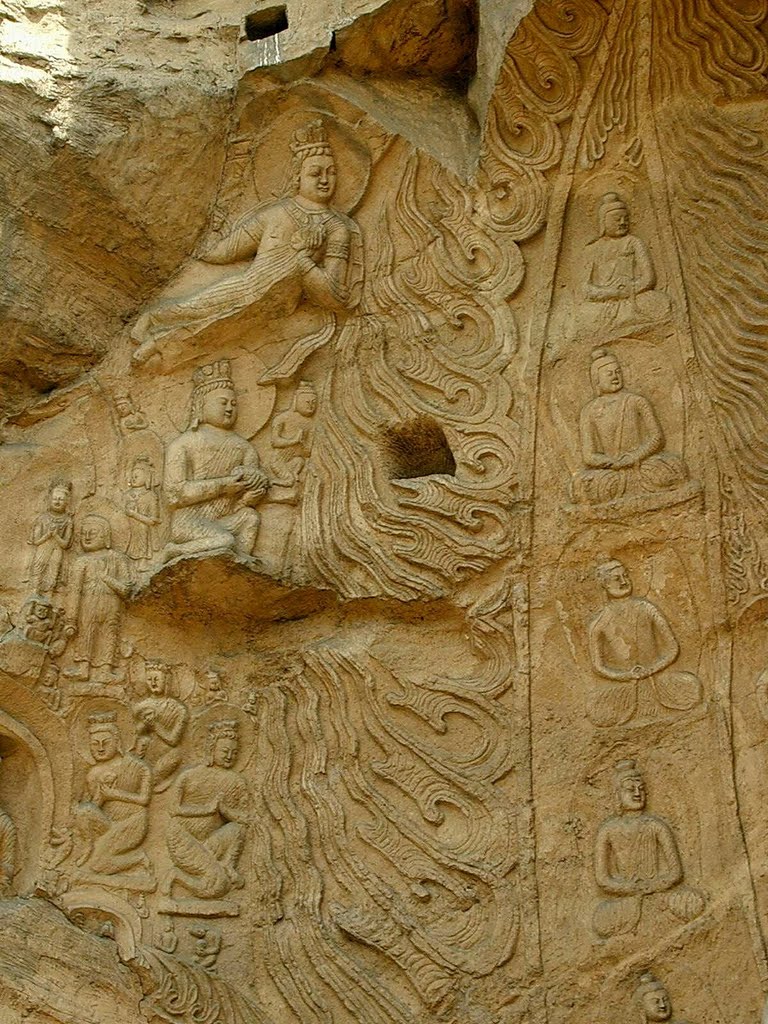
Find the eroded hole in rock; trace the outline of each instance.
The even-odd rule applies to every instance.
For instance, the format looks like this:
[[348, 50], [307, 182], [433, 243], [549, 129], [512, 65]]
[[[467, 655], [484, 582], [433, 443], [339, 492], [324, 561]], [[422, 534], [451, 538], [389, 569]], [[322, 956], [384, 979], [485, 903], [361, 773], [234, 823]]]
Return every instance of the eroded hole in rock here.
[[455, 459], [442, 428], [434, 419], [425, 416], [415, 418], [386, 431], [384, 437], [384, 445], [387, 456], [391, 479], [414, 478], [437, 474], [455, 475], [456, 469]]
[[278, 5], [254, 12], [245, 17], [245, 33], [248, 40], [255, 41], [271, 37], [289, 28], [286, 5]]

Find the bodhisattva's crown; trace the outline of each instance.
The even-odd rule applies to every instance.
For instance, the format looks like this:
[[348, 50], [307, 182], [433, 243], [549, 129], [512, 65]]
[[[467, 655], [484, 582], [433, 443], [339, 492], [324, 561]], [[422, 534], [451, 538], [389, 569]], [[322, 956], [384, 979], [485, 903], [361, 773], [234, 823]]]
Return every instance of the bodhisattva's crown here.
[[105, 711], [101, 712], [93, 713], [88, 716], [88, 721], [89, 729], [94, 730], [108, 726], [117, 725], [117, 716], [116, 712]]
[[331, 154], [331, 149], [322, 120], [317, 119], [294, 132], [290, 148], [294, 156], [300, 157], [309, 153], [314, 155]]
[[193, 384], [195, 389], [205, 386], [216, 384], [231, 387], [233, 386], [230, 361], [227, 359], [222, 359], [214, 362], [197, 368], [193, 374]]
[[235, 720], [218, 720], [210, 723], [208, 727], [209, 733], [213, 739], [223, 738], [237, 738], [238, 732], [238, 722]]

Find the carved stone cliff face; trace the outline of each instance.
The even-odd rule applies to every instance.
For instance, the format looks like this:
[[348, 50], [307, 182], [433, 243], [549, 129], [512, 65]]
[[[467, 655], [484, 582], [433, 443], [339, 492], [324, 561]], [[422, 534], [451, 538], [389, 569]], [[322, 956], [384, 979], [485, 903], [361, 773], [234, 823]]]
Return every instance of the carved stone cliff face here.
[[591, 1024], [595, 1021], [758, 1021], [764, 998], [768, 885], [762, 787], [768, 754], [767, 305], [768, 0], [538, 0], [536, 4], [465, 0], [207, 5], [193, 0], [83, 3], [12, 3], [0, 28], [3, 234], [3, 590], [0, 612], [0, 1021], [252, 1024]]

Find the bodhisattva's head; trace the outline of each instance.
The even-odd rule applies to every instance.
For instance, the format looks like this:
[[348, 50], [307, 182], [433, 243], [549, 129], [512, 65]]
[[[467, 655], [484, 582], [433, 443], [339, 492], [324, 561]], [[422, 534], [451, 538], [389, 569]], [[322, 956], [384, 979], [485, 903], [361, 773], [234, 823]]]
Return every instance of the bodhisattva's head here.
[[168, 684], [168, 679], [170, 671], [169, 666], [159, 661], [147, 662], [145, 666], [145, 682], [149, 693], [155, 696], [162, 696], [167, 692]]
[[120, 393], [115, 398], [115, 406], [120, 417], [125, 418], [134, 413], [135, 409], [132, 397], [127, 393]]
[[228, 769], [233, 768], [239, 752], [239, 743], [237, 722], [233, 720], [212, 722], [209, 727], [208, 746], [206, 761], [208, 765]]
[[621, 812], [629, 811], [638, 812], [645, 808], [646, 800], [646, 792], [643, 778], [634, 760], [625, 760], [618, 762], [614, 770], [614, 784]]
[[665, 986], [651, 974], [644, 974], [641, 978], [640, 985], [638, 989], [638, 997], [646, 1018], [647, 1022], [665, 1022], [671, 1019], [672, 1011], [672, 1005]]
[[89, 726], [89, 747], [91, 755], [96, 763], [103, 763], [112, 760], [120, 751], [120, 737], [117, 722], [110, 716], [105, 716], [101, 718], [94, 716], [95, 720], [92, 720]]
[[317, 396], [314, 386], [307, 382], [302, 382], [297, 389], [294, 399], [294, 409], [300, 414], [307, 417], [313, 416], [317, 407]]
[[153, 468], [152, 464], [147, 456], [140, 456], [134, 460], [131, 466], [130, 475], [130, 487], [151, 489], [153, 482]]
[[233, 388], [223, 386], [209, 392], [203, 396], [201, 410], [201, 422], [224, 429], [230, 429], [234, 427], [237, 417], [237, 398]]
[[601, 200], [599, 208], [600, 232], [602, 237], [616, 238], [623, 237], [629, 232], [629, 212], [626, 204], [617, 193], [611, 192], [604, 195]]
[[71, 484], [64, 482], [57, 482], [51, 486], [49, 494], [49, 510], [55, 514], [62, 514], [68, 510], [71, 494]]
[[633, 588], [631, 579], [625, 566], [617, 558], [600, 563], [595, 572], [598, 580], [602, 585], [610, 599], [619, 599], [631, 596]]
[[593, 390], [596, 395], [602, 395], [616, 393], [622, 390], [624, 385], [623, 375], [619, 361], [613, 353], [605, 349], [595, 349], [592, 354], [592, 361], [590, 367], [590, 378]]
[[335, 162], [331, 154], [325, 155], [308, 156], [302, 161], [299, 174], [298, 194], [311, 203], [321, 205], [328, 205], [335, 191], [337, 174]]
[[107, 549], [111, 547], [111, 528], [109, 523], [104, 517], [96, 515], [89, 515], [83, 519], [80, 530], [80, 542], [84, 551], [91, 552]]
[[237, 399], [231, 375], [230, 361], [225, 359], [198, 368], [193, 375], [193, 389], [190, 408], [189, 429], [196, 430], [202, 424], [206, 424], [224, 429], [230, 429], [234, 427], [237, 417]]
[[330, 202], [336, 187], [336, 166], [331, 147], [321, 121], [317, 120], [298, 130], [294, 134], [291, 146], [293, 157], [292, 164], [293, 192], [312, 205], [326, 206]]

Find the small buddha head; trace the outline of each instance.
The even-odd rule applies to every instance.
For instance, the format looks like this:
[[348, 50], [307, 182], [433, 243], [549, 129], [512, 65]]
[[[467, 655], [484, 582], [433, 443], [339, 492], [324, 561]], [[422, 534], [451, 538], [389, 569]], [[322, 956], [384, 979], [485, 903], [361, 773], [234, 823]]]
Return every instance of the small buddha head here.
[[602, 198], [598, 207], [600, 232], [602, 237], [619, 238], [625, 236], [629, 230], [629, 212], [626, 204], [616, 192], [608, 192]]
[[93, 552], [111, 548], [112, 541], [110, 523], [102, 516], [93, 514], [85, 517], [82, 522], [80, 529], [80, 542], [84, 551]]
[[315, 388], [311, 382], [305, 381], [301, 381], [296, 391], [294, 398], [294, 410], [305, 417], [310, 417], [314, 415], [317, 407], [317, 396]]
[[70, 482], [60, 479], [53, 481], [49, 489], [48, 496], [48, 507], [51, 512], [55, 514], [60, 515], [67, 511], [70, 503], [72, 486]]
[[90, 715], [88, 720], [89, 742], [89, 749], [94, 762], [103, 763], [111, 760], [121, 752], [120, 735], [115, 712], [101, 712]]
[[206, 760], [208, 765], [228, 769], [233, 768], [239, 752], [238, 724], [236, 720], [221, 720], [210, 723], [208, 729], [207, 755]]
[[641, 975], [636, 995], [645, 1015], [646, 1021], [651, 1022], [665, 1022], [670, 1020], [672, 1013], [671, 1001], [664, 985], [652, 973], [648, 972]]
[[599, 562], [595, 570], [596, 577], [605, 590], [609, 598], [618, 599], [629, 597], [632, 593], [632, 582], [626, 567], [617, 559], [606, 558]]
[[645, 784], [641, 773], [635, 761], [631, 759], [626, 759], [618, 762], [614, 769], [614, 784], [621, 812], [630, 811], [639, 812], [645, 808], [646, 798]]
[[140, 455], [132, 463], [129, 476], [130, 487], [139, 488], [151, 489], [154, 482], [154, 468], [150, 459], [147, 455]]
[[293, 192], [311, 203], [324, 206], [330, 202], [335, 190], [337, 173], [334, 157], [322, 121], [316, 120], [295, 132], [291, 145], [293, 157], [291, 170]]
[[624, 385], [623, 376], [620, 363], [614, 353], [604, 348], [596, 348], [591, 354], [590, 377], [593, 390], [596, 396], [615, 393], [622, 390]]
[[131, 415], [135, 410], [133, 399], [128, 392], [120, 392], [115, 397], [115, 406], [119, 416], [123, 419]]
[[145, 672], [144, 672], [146, 687], [150, 694], [154, 696], [161, 696], [167, 693], [170, 673], [170, 666], [159, 660], [148, 660], [145, 664]]
[[236, 422], [238, 409], [237, 398], [231, 376], [230, 362], [226, 358], [198, 368], [193, 375], [193, 390], [189, 420], [189, 429], [196, 430], [202, 423], [223, 429], [232, 429]]

